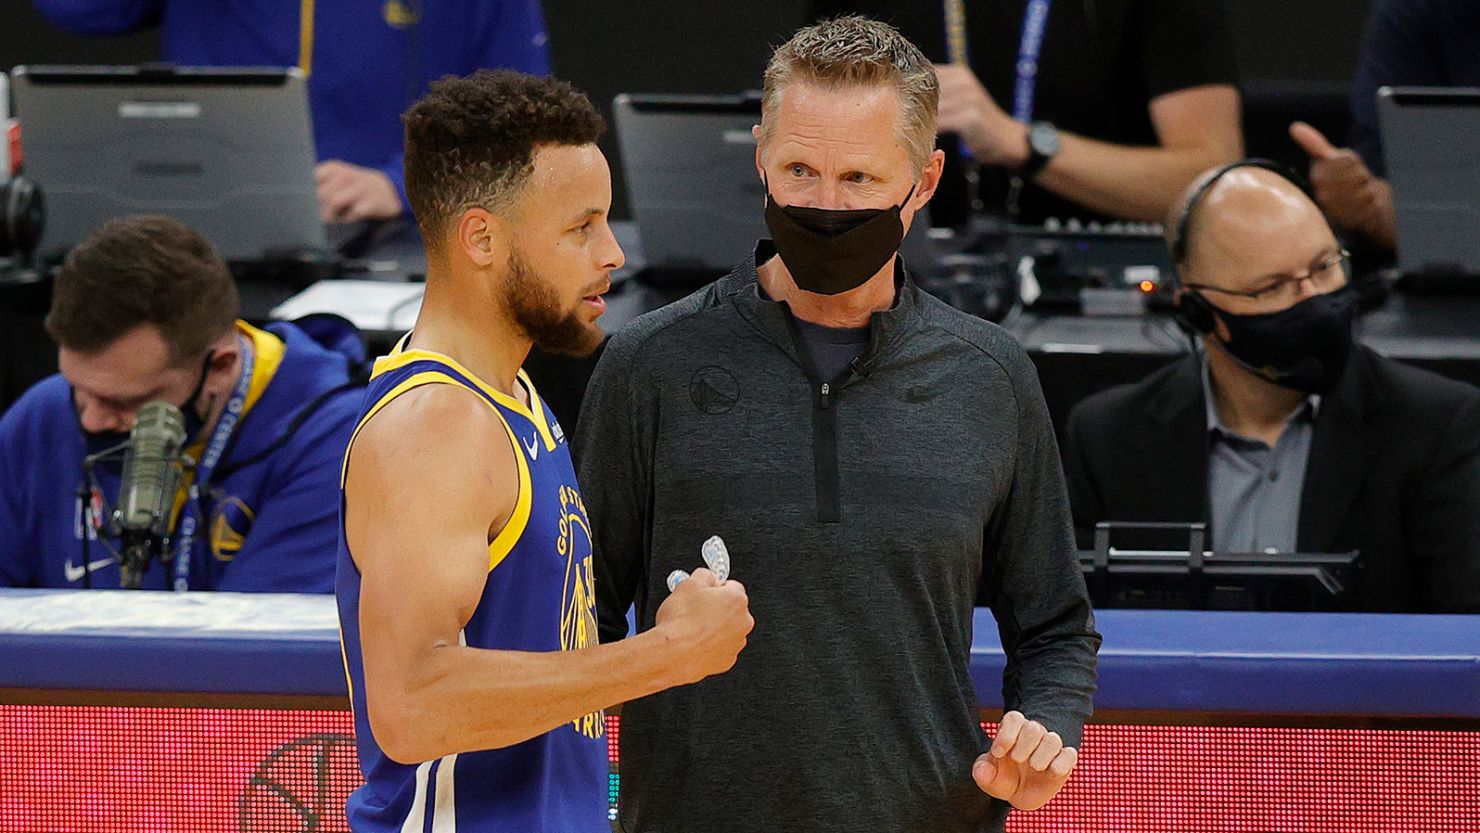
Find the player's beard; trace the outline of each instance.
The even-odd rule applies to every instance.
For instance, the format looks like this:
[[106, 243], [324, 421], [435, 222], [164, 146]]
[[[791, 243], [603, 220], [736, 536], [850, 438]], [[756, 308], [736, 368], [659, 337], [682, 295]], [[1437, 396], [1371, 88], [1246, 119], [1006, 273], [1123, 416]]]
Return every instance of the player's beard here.
[[549, 353], [577, 357], [588, 356], [601, 345], [604, 335], [599, 326], [582, 318], [580, 303], [572, 310], [562, 310], [557, 292], [525, 263], [517, 251], [511, 251], [508, 260], [508, 274], [505, 289], [505, 300], [515, 322], [538, 348]]

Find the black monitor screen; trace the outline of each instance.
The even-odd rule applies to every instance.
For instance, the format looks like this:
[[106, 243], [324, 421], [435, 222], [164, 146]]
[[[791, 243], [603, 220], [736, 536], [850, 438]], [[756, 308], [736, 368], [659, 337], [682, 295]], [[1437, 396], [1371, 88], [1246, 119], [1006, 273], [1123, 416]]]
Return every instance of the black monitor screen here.
[[[1217, 553], [1205, 548], [1206, 530], [1202, 524], [1131, 524], [1101, 523], [1096, 530], [1096, 549], [1080, 554], [1081, 566], [1096, 608], [1189, 609], [1269, 611], [1336, 611], [1353, 609], [1358, 570], [1357, 553]], [[1115, 547], [1111, 541], [1133, 541], [1133, 547]]]

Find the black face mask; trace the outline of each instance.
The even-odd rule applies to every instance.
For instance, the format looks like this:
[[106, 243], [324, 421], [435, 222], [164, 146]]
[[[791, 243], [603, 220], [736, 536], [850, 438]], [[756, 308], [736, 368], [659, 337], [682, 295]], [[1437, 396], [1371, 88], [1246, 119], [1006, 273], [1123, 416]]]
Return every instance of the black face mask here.
[[[196, 408], [196, 401], [199, 397], [209, 372], [209, 366], [214, 357], [214, 351], [210, 351], [203, 363], [201, 375], [195, 387], [180, 407], [186, 431], [186, 440], [184, 445], [188, 447], [197, 439], [204, 426], [204, 419]], [[86, 455], [100, 454], [128, 442], [131, 436], [131, 431], [109, 431], [93, 432], [83, 429]], [[122, 463], [122, 456], [118, 455], [107, 460], [99, 461], [99, 467], [114, 473], [121, 471]], [[75, 391], [73, 399], [75, 409]]]
[[1353, 345], [1352, 330], [1356, 312], [1355, 295], [1349, 287], [1307, 299], [1281, 312], [1253, 315], [1238, 315], [1218, 310], [1217, 315], [1228, 329], [1229, 341], [1219, 341], [1219, 347], [1247, 370], [1270, 382], [1307, 393], [1326, 394], [1335, 388], [1343, 373]]
[[914, 186], [900, 204], [887, 209], [837, 210], [779, 205], [771, 195], [767, 184], [765, 220], [778, 253], [800, 290], [825, 295], [834, 295], [857, 288], [876, 274], [898, 250], [904, 238], [901, 210], [913, 194]]

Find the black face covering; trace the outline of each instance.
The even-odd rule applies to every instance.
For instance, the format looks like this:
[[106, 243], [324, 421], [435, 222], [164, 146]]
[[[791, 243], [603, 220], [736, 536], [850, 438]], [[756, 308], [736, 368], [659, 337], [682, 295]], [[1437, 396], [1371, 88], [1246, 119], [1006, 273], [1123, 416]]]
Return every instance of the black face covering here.
[[[84, 430], [85, 454], [89, 456], [101, 454], [129, 441], [131, 432], [110, 431], [92, 432]], [[102, 460], [98, 464], [102, 469], [114, 471], [121, 470], [122, 460], [119, 456], [117, 459]]]
[[779, 255], [799, 288], [816, 294], [833, 295], [854, 289], [866, 282], [896, 253], [904, 238], [901, 210], [913, 194], [914, 186], [900, 204], [884, 209], [837, 210], [779, 205], [767, 190], [765, 220]]
[[[204, 419], [196, 408], [196, 401], [199, 397], [209, 372], [209, 366], [214, 357], [214, 350], [207, 355], [202, 367], [201, 375], [195, 387], [180, 407], [184, 421], [186, 436], [185, 446], [192, 444], [198, 437], [204, 426]], [[85, 454], [90, 456], [104, 452], [128, 442], [131, 436], [131, 431], [111, 431], [93, 432], [83, 429], [85, 445]], [[98, 463], [101, 468], [117, 473], [122, 468], [122, 457], [120, 455]], [[75, 391], [73, 397], [75, 407]]]
[[1218, 345], [1245, 369], [1273, 383], [1307, 393], [1326, 394], [1333, 390], [1343, 374], [1353, 343], [1352, 329], [1356, 311], [1354, 292], [1349, 287], [1312, 297], [1280, 312], [1254, 315], [1238, 315], [1218, 310], [1217, 315], [1226, 325], [1230, 338]]

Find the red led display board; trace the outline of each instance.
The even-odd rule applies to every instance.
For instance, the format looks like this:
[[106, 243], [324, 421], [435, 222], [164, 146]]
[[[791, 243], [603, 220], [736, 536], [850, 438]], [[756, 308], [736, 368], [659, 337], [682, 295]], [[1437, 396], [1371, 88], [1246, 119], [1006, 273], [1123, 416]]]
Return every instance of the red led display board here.
[[[1154, 832], [1245, 833], [1252, 831], [1307, 831], [1311, 833], [1480, 833], [1480, 733], [1456, 731], [1095, 725], [1087, 726], [1079, 771], [1055, 802], [1035, 814], [1015, 814], [1008, 828], [1015, 833]], [[350, 715], [342, 711], [0, 705], [0, 830], [39, 833], [88, 831], [189, 831], [193, 833], [328, 833], [345, 830], [342, 803], [358, 782]], [[616, 751], [620, 719], [609, 718], [614, 792], [621, 773]]]

